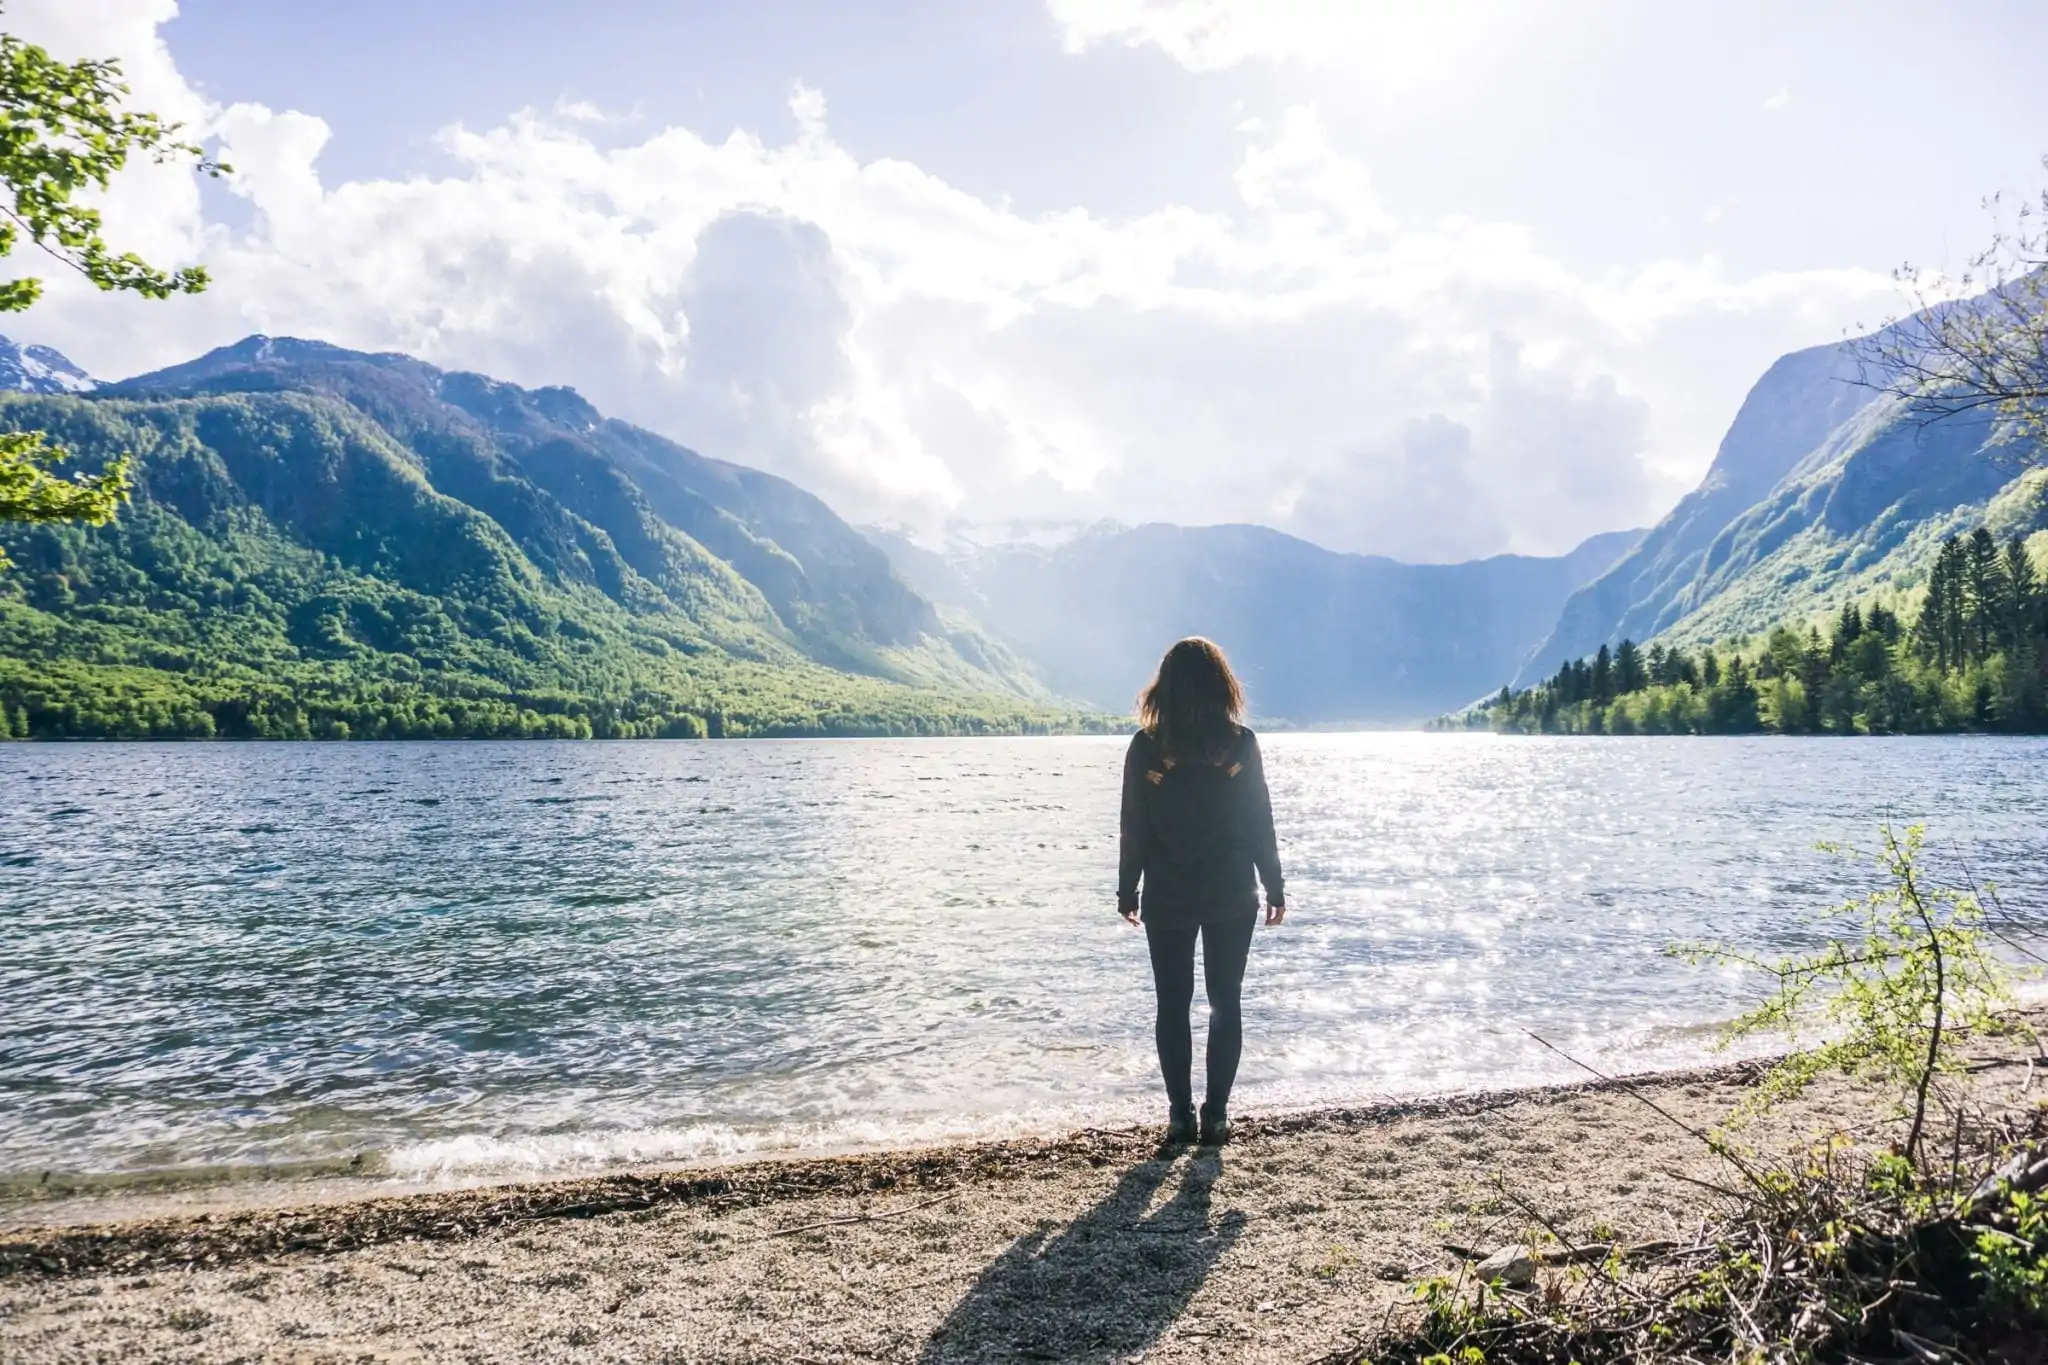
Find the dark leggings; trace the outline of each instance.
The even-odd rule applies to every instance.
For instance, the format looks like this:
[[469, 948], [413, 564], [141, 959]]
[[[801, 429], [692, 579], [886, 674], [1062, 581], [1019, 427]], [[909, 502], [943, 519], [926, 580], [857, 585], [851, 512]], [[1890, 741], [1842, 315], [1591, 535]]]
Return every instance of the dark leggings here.
[[1179, 1110], [1191, 1106], [1192, 1050], [1190, 1013], [1193, 997], [1193, 970], [1198, 933], [1202, 940], [1204, 979], [1210, 1010], [1206, 1059], [1206, 1106], [1214, 1113], [1224, 1112], [1237, 1070], [1242, 1046], [1241, 986], [1256, 922], [1256, 913], [1206, 924], [1145, 921], [1145, 926], [1157, 996], [1156, 1045], [1170, 1104]]

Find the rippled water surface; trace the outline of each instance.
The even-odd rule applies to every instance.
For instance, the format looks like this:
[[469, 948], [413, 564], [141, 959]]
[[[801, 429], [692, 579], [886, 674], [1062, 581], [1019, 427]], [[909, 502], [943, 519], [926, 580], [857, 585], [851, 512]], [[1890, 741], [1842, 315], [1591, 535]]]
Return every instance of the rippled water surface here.
[[[1144, 942], [1112, 913], [1119, 739], [721, 743], [717, 744], [0, 745], [0, 1177], [368, 1158], [370, 1167], [417, 1178], [507, 1173], [1044, 1128], [1157, 1108]], [[1881, 818], [1926, 819], [1944, 856], [2000, 883], [2016, 912], [2043, 904], [2044, 740], [1512, 740], [1480, 736], [1275, 735], [1265, 741], [1294, 913], [1254, 943], [1240, 1108], [1553, 1078], [1566, 1066], [1524, 1036], [1528, 1028], [1611, 1067], [1696, 1059], [1745, 987], [1662, 955], [1672, 940], [1709, 937], [1784, 950], [1806, 940], [1800, 917], [1868, 884], [1865, 870], [1811, 852], [1818, 838], [1867, 839]]]

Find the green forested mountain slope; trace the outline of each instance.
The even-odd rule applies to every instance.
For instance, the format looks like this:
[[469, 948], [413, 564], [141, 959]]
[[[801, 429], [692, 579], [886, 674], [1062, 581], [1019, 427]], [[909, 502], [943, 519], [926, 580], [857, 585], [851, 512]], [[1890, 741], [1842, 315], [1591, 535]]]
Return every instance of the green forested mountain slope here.
[[1848, 602], [1902, 597], [1922, 583], [1944, 539], [1987, 525], [2001, 542], [2048, 526], [2041, 474], [2028, 468], [2037, 453], [2007, 425], [1983, 413], [1929, 422], [1904, 401], [1857, 386], [1854, 358], [1840, 345], [1793, 354], [1779, 361], [1754, 387], [1726, 438], [1705, 482], [1607, 572], [1572, 595], [1551, 635], [1520, 671], [1516, 687], [1544, 680], [1562, 664], [1628, 639], [1695, 645], [1747, 635], [1831, 612]]
[[2041, 472], [2025, 470], [2011, 432], [1976, 415], [1928, 425], [1888, 400], [1869, 406], [1725, 531], [1682, 600], [1687, 610], [1668, 635], [1676, 643], [1702, 643], [1766, 630], [1782, 621], [1823, 614], [1846, 602], [1899, 595], [1921, 585], [1944, 539], [1986, 526], [2002, 541], [2012, 535], [2026, 536], [2042, 525]]
[[137, 499], [113, 527], [6, 527], [0, 538], [19, 565], [0, 580], [0, 715], [13, 733], [640, 733], [973, 730], [1063, 723], [1016, 661], [968, 631], [947, 627], [871, 546], [816, 499], [773, 477], [723, 464], [598, 415], [569, 390], [528, 391], [394, 356], [368, 356], [310, 343], [254, 338], [190, 364], [83, 396], [0, 399], [0, 424], [49, 429], [87, 465], [125, 451], [135, 456]]

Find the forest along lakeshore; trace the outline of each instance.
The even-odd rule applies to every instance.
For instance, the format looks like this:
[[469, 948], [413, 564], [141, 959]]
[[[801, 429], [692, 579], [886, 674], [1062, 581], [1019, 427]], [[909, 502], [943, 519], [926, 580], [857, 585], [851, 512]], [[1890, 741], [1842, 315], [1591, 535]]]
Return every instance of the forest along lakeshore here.
[[1593, 658], [1565, 662], [1549, 682], [1517, 691], [1508, 689], [1464, 714], [1435, 722], [1433, 729], [1488, 727], [1506, 733], [1587, 734], [1904, 734], [2048, 730], [2048, 602], [2037, 552], [2048, 555], [2048, 533], [2036, 533], [2031, 542], [2015, 535], [2001, 548], [1989, 530], [1980, 527], [1968, 536], [1945, 538], [1932, 565], [1909, 630], [1885, 602], [1845, 603], [1826, 626], [1776, 627], [1765, 638], [1691, 650], [1654, 641], [1646, 650], [1625, 638], [1614, 650], [1603, 644]]

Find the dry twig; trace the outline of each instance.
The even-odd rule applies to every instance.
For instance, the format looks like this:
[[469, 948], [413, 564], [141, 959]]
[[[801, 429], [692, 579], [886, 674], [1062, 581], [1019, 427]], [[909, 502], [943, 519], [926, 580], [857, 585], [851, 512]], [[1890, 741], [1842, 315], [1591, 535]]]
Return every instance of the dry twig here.
[[825, 1220], [769, 1232], [751, 1240], [768, 1240], [831, 1227], [872, 1222], [895, 1218], [932, 1207], [955, 1197], [959, 1191], [953, 1190], [921, 1202], [893, 1210]]

